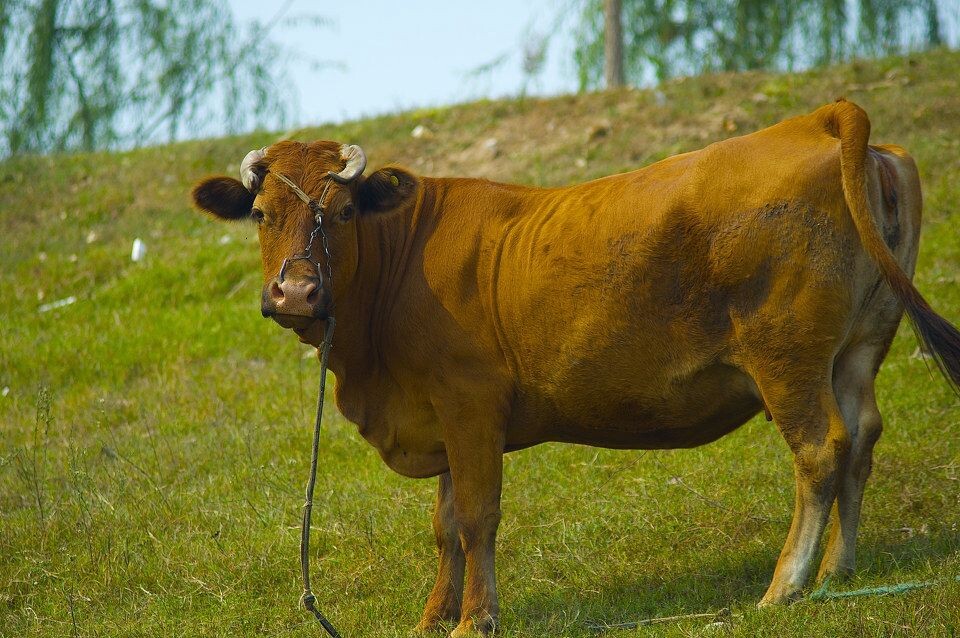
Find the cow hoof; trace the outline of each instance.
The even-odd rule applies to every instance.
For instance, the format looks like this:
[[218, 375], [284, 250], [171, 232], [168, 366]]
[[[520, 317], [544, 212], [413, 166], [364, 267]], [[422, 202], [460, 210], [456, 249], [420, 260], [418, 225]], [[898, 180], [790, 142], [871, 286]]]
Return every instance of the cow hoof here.
[[496, 619], [488, 615], [484, 617], [470, 618], [462, 621], [450, 634], [450, 638], [475, 638], [478, 636], [488, 636], [494, 633], [496, 626]]
[[788, 585], [777, 587], [771, 586], [757, 605], [760, 608], [789, 604], [797, 601], [801, 599], [803, 595], [803, 588]]
[[426, 635], [432, 633], [438, 632], [444, 629], [438, 621], [430, 622], [422, 620], [411, 630], [410, 634], [414, 636]]
[[444, 625], [444, 621], [449, 619], [433, 617], [430, 618], [424, 617], [411, 632], [414, 635], [425, 635], [440, 632], [446, 632], [446, 628]]
[[460, 618], [460, 609], [459, 604], [453, 605], [444, 605], [432, 606], [428, 603], [419, 623], [415, 628], [414, 632], [422, 634], [439, 631], [446, 631], [446, 626], [456, 625]]
[[819, 584], [827, 582], [842, 582], [851, 578], [855, 571], [853, 565], [829, 565], [825, 564], [821, 566], [815, 582]]

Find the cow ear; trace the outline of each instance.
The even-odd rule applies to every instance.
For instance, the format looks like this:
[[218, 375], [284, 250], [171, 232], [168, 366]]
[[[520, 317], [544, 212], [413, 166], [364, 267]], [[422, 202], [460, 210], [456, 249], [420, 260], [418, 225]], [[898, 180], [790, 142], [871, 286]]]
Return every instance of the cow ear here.
[[217, 218], [224, 220], [237, 220], [249, 217], [255, 196], [243, 186], [241, 182], [235, 179], [227, 177], [210, 177], [197, 184], [192, 191], [193, 204], [199, 209]]
[[357, 190], [356, 201], [360, 213], [383, 213], [397, 208], [414, 196], [418, 183], [417, 177], [402, 168], [388, 167], [379, 170], [362, 179]]

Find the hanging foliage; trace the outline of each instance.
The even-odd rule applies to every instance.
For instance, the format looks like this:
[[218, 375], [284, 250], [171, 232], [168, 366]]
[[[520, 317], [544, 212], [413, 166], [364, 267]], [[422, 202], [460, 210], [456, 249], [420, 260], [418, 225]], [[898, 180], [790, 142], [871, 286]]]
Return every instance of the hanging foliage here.
[[267, 26], [255, 24], [242, 28], [236, 24], [228, 7], [218, 0], [28, 0], [16, 3], [0, 1], [0, 59], [4, 73], [0, 75], [0, 157], [27, 152], [126, 147], [180, 138], [183, 132], [237, 131], [255, 126], [281, 126], [288, 113], [285, 97], [276, 90], [282, 83], [279, 48], [266, 37]]
[[[682, 75], [693, 75], [705, 72], [757, 69], [792, 70], [842, 61], [854, 56], [873, 57], [911, 50], [920, 50], [943, 44], [941, 14], [954, 6], [953, 0], [622, 0], [623, 62], [628, 82], [642, 84]], [[600, 87], [603, 75], [604, 35], [603, 0], [584, 0], [581, 17], [576, 29], [577, 43], [573, 56], [581, 89]]]

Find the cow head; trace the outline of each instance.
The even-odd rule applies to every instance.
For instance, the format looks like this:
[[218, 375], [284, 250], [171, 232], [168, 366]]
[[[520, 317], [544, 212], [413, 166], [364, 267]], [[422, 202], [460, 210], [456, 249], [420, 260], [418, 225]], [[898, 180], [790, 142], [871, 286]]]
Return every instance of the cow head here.
[[[261, 312], [284, 327], [294, 329], [302, 338], [317, 322], [327, 319], [337, 299], [349, 294], [359, 262], [358, 223], [372, 215], [389, 213], [410, 197], [416, 189], [416, 178], [402, 169], [386, 167], [364, 178], [365, 157], [361, 148], [327, 141], [308, 143], [285, 141], [247, 154], [241, 165], [241, 180], [228, 177], [210, 177], [200, 182], [193, 190], [193, 201], [197, 208], [222, 220], [250, 220], [258, 225], [264, 281], [261, 297]], [[311, 207], [298, 196], [297, 190], [323, 207], [322, 230], [327, 239], [331, 258], [328, 263], [321, 233], [315, 233], [316, 219]]]

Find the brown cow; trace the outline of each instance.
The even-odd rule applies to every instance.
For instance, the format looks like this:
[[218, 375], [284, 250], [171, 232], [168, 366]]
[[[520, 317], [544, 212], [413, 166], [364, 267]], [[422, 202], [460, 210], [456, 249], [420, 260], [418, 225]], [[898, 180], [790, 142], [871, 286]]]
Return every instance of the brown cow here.
[[[794, 454], [796, 501], [793, 522], [762, 605], [795, 599], [808, 582], [831, 506], [833, 524], [818, 577], [852, 571], [862, 496], [881, 422], [874, 395], [874, 379], [905, 310], [952, 385], [960, 383], [960, 332], [933, 312], [910, 282], [917, 255], [922, 202], [918, 174], [910, 155], [897, 146], [868, 146], [869, 120], [860, 107], [842, 100], [749, 135], [731, 139], [630, 172], [566, 188], [531, 188], [476, 179], [422, 177], [390, 165], [364, 177], [362, 150], [330, 142], [282, 142], [248, 155], [241, 169], [243, 183], [225, 176], [206, 179], [193, 190], [196, 206], [223, 219], [253, 218], [258, 223], [264, 274], [262, 311], [309, 344], [320, 345], [327, 315], [334, 311], [339, 324], [330, 358], [339, 408], [392, 469], [409, 477], [440, 476], [433, 523], [439, 550], [439, 573], [418, 629], [433, 629], [443, 620], [460, 621], [452, 636], [491, 631], [499, 614], [493, 563], [504, 453], [552, 440], [633, 449], [693, 447], [718, 439], [767, 408]], [[324, 259], [319, 235], [312, 244], [313, 259], [293, 259], [312, 238], [318, 201], [332, 259]]]

